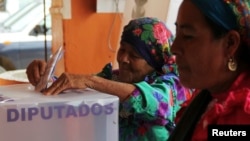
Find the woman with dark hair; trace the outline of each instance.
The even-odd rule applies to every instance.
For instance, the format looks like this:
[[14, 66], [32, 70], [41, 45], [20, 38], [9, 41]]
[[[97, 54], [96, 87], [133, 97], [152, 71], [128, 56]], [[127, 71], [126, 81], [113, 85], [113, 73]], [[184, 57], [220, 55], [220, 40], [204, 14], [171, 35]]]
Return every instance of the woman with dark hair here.
[[176, 118], [177, 126], [168, 141], [185, 141], [189, 140], [196, 141], [201, 141], [208, 140], [208, 125], [242, 125], [246, 124], [250, 125], [250, 0], [184, 0], [180, 6], [176, 22], [176, 37], [172, 46], [171, 51], [176, 57], [176, 61], [178, 68], [180, 82], [185, 86], [196, 90], [192, 98], [184, 103]]

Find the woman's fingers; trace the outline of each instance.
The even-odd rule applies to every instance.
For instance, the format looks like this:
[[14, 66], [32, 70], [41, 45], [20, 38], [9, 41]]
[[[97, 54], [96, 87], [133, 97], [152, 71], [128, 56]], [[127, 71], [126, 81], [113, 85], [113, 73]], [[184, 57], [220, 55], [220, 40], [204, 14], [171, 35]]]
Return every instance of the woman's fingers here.
[[46, 62], [41, 60], [35, 60], [29, 64], [26, 70], [27, 77], [30, 83], [35, 86], [37, 85], [42, 75], [44, 74], [46, 66]]
[[61, 93], [66, 90], [71, 89], [83, 89], [87, 88], [84, 81], [84, 75], [77, 75], [73, 74], [63, 73], [57, 80], [53, 82], [51, 86], [43, 91], [43, 94], [46, 95], [57, 95]]

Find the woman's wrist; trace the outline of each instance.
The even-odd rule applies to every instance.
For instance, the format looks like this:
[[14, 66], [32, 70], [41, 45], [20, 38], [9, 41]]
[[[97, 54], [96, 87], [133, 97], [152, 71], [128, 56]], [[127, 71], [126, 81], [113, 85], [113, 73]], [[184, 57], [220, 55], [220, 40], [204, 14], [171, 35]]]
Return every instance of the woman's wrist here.
[[97, 74], [91, 74], [89, 75], [84, 75], [84, 79], [82, 80], [85, 82], [83, 82], [85, 86], [89, 88], [93, 89], [97, 88], [95, 86], [95, 79], [94, 81], [95, 78], [93, 77], [99, 77], [95, 75]]

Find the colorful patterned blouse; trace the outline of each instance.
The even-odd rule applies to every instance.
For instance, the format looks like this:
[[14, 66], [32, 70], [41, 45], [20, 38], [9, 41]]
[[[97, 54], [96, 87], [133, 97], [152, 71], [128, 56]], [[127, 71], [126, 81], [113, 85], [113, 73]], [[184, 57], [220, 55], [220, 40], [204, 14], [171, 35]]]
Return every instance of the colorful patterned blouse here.
[[[180, 108], [180, 104], [191, 97], [191, 91], [182, 87], [177, 76], [173, 73], [170, 73], [160, 76], [155, 73], [146, 77], [145, 81], [134, 84], [137, 88], [133, 92], [129, 98], [120, 104], [119, 119], [119, 141], [166, 141], [170, 133], [175, 126], [174, 122], [173, 122], [177, 112]], [[109, 64], [99, 75], [108, 79], [116, 80], [119, 70], [109, 71], [112, 68]]]

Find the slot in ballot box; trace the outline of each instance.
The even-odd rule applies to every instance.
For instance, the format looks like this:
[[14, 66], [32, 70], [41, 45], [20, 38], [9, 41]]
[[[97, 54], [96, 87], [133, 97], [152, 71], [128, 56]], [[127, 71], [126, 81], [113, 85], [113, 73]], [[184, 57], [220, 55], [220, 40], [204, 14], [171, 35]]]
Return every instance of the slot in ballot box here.
[[0, 135], [1, 141], [118, 141], [118, 111], [119, 101], [118, 97], [103, 93], [90, 89], [79, 91], [70, 91], [54, 96], [45, 96], [38, 92], [34, 92], [34, 87], [30, 84], [18, 84], [14, 85], [0, 86]]

